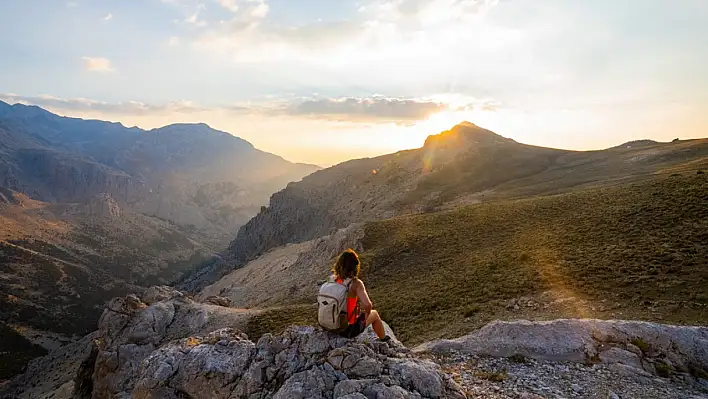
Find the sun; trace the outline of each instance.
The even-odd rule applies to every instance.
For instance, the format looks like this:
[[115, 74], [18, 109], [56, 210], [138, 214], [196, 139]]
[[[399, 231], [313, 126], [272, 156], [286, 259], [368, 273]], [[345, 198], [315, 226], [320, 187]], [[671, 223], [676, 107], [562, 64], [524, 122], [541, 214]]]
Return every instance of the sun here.
[[467, 112], [455, 111], [443, 111], [433, 115], [426, 120], [421, 122], [421, 127], [429, 132], [429, 134], [435, 134], [447, 130], [460, 123], [468, 119], [471, 114]]
[[368, 140], [366, 140], [367, 146], [379, 149], [383, 151], [392, 152], [403, 150], [419, 148], [423, 146], [427, 137], [450, 129], [464, 120], [468, 120], [471, 115], [467, 112], [443, 111], [432, 115], [425, 119], [409, 125], [400, 125], [388, 124], [379, 126], [371, 131]]

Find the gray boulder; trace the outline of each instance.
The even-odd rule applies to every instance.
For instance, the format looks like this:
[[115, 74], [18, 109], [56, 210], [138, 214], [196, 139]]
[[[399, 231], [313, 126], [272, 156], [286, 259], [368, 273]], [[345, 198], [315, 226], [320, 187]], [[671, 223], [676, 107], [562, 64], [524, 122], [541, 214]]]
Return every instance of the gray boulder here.
[[637, 351], [637, 345], [641, 345], [640, 352], [644, 357], [669, 359], [672, 367], [681, 370], [708, 370], [708, 327], [678, 326], [638, 321], [582, 319], [560, 319], [551, 321], [495, 321], [468, 335], [452, 340], [437, 340], [420, 345], [413, 350], [417, 353], [429, 352], [442, 353], [449, 351], [457, 351], [465, 353], [501, 357], [509, 357], [519, 355], [540, 360], [582, 362], [598, 360], [610, 363], [618, 363], [642, 369], [640, 357], [633, 353]]
[[342, 338], [312, 327], [292, 327], [280, 335], [265, 334], [255, 345], [235, 329], [224, 329], [202, 336], [186, 338], [166, 343], [149, 354], [134, 371], [133, 383], [124, 386], [124, 391], [115, 393], [113, 397], [130, 394], [133, 398], [178, 397], [185, 394], [192, 398], [239, 398], [244, 397], [273, 398], [321, 398], [356, 397], [411, 398], [420, 397], [443, 398], [464, 398], [462, 391], [453, 381], [445, 376], [436, 364], [418, 359], [393, 346], [376, 346]]

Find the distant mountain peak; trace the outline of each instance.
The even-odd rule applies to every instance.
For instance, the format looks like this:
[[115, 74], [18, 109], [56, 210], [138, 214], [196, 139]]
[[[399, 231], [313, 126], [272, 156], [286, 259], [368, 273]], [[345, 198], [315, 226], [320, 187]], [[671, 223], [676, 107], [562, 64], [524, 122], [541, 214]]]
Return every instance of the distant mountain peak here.
[[429, 148], [433, 147], [438, 148], [460, 148], [468, 146], [472, 144], [487, 144], [507, 142], [513, 142], [513, 141], [468, 121], [464, 121], [443, 132], [436, 135], [432, 135], [427, 138], [423, 147]]
[[185, 128], [189, 127], [194, 128], [209, 129], [214, 130], [216, 129], [211, 128], [208, 124], [201, 122], [192, 123], [188, 122], [184, 122], [186, 123], [175, 123], [164, 126], [157, 129], [164, 129], [181, 128]]
[[457, 127], [463, 127], [480, 128], [479, 126], [471, 122], [467, 121], [463, 121], [454, 126]]
[[10, 104], [0, 101], [0, 116], [13, 116], [23, 118], [29, 118], [37, 116], [56, 116], [56, 115], [38, 106], [34, 105], [28, 105], [20, 103]]
[[174, 123], [162, 127], [156, 128], [149, 130], [152, 132], [159, 132], [180, 133], [184, 132], [195, 133], [221, 133], [228, 134], [228, 133], [219, 131], [210, 127], [207, 123]]

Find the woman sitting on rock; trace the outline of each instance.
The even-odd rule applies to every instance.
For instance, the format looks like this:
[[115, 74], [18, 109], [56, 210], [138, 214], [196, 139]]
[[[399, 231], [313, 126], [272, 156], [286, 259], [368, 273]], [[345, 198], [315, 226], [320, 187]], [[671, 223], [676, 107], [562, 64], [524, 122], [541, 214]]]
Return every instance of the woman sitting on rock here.
[[[358, 256], [354, 250], [347, 248], [338, 258], [332, 269], [333, 274], [329, 283], [325, 283], [321, 289], [318, 298], [320, 305], [319, 319], [322, 326], [336, 332], [345, 337], [352, 338], [361, 334], [370, 324], [380, 340], [386, 342], [390, 340], [389, 336], [385, 334], [384, 324], [378, 312], [374, 309], [363, 282], [358, 278], [360, 270], [360, 262]], [[337, 308], [332, 306], [332, 303], [338, 303], [346, 298], [346, 304], [342, 303], [341, 318], [331, 315]], [[344, 310], [344, 304], [346, 308], [346, 320]], [[342, 290], [342, 285], [347, 288]], [[342, 294], [342, 299], [337, 297]], [[333, 323], [329, 323], [331, 317]]]

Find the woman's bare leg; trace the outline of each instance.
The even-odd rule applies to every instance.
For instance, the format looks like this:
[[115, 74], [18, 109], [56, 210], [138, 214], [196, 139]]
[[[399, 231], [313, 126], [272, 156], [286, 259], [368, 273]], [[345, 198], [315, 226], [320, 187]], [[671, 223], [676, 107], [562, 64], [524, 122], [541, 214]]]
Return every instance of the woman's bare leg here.
[[372, 310], [369, 315], [366, 321], [367, 326], [371, 325], [378, 338], [385, 338], [385, 331], [383, 323], [379, 314], [376, 310]]

